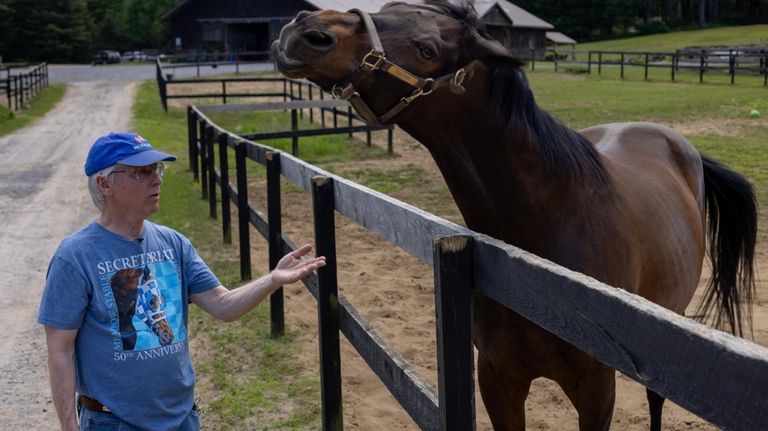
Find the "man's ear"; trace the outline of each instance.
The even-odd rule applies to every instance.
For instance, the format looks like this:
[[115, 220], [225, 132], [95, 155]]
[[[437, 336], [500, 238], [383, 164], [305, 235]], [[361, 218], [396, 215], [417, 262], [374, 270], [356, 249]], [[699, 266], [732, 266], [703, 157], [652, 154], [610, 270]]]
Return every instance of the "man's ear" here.
[[473, 29], [470, 36], [467, 41], [466, 50], [466, 55], [471, 59], [477, 60], [491, 67], [520, 67], [525, 63], [515, 57], [500, 43], [494, 40], [488, 39], [479, 34], [476, 30]]
[[97, 186], [100, 190], [104, 196], [110, 196], [114, 193], [113, 186], [114, 184], [109, 180], [108, 176], [103, 176], [99, 175], [95, 181]]

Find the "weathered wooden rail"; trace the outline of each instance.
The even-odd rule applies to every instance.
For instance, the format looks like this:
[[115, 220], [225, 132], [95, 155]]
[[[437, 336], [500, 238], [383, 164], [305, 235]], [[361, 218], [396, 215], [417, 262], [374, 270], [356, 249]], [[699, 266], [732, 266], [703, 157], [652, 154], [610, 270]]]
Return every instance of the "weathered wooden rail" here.
[[[488, 296], [674, 402], [726, 430], [768, 430], [768, 348], [692, 322], [642, 298], [567, 269], [515, 247], [474, 232], [318, 168], [292, 156], [235, 135], [213, 124], [198, 107], [188, 108], [188, 134], [190, 153], [198, 156], [210, 182], [201, 184], [215, 216], [217, 184], [221, 191], [222, 226], [225, 240], [231, 236], [229, 202], [237, 204], [242, 279], [250, 279], [250, 225], [269, 241], [270, 269], [281, 255], [296, 248], [292, 241], [282, 235], [280, 217], [280, 176], [313, 195], [316, 251], [328, 258], [328, 265], [303, 282], [319, 303], [323, 430], [343, 430], [338, 335], [342, 332], [419, 427], [426, 430], [474, 430], [474, 384], [469, 299], [472, 291]], [[351, 303], [337, 294], [334, 230], [334, 210], [434, 267], [437, 329], [438, 389], [431, 387], [357, 312]], [[267, 167], [267, 219], [256, 208], [265, 203], [248, 200], [247, 162], [252, 161]], [[272, 296], [273, 334], [278, 335], [284, 330], [281, 289]], [[231, 185], [228, 160], [231, 151], [236, 155], [236, 186]], [[214, 158], [214, 147], [218, 147], [218, 170]]]

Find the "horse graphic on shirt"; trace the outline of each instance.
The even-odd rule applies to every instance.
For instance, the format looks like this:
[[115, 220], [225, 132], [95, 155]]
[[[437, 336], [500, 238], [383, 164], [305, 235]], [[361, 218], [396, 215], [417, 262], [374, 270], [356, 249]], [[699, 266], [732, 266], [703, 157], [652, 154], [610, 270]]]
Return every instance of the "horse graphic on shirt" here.
[[120, 331], [124, 350], [133, 350], [136, 342], [136, 329], [133, 324], [133, 316], [138, 317], [158, 338], [160, 345], [170, 344], [175, 338], [163, 307], [164, 301], [159, 289], [157, 282], [147, 267], [140, 269], [126, 269], [118, 271], [110, 278], [110, 283], [118, 310]]

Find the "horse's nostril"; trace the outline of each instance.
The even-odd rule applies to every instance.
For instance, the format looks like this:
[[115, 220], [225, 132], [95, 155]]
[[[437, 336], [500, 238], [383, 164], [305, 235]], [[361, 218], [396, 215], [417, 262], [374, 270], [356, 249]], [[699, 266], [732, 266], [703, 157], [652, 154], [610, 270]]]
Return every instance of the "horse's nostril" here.
[[326, 50], [331, 48], [335, 45], [336, 39], [333, 34], [317, 30], [310, 30], [302, 34], [303, 39], [308, 45], [314, 49], [321, 50]]
[[302, 21], [308, 16], [312, 13], [311, 12], [306, 10], [302, 10], [296, 15], [295, 20], [296, 23], [300, 23]]

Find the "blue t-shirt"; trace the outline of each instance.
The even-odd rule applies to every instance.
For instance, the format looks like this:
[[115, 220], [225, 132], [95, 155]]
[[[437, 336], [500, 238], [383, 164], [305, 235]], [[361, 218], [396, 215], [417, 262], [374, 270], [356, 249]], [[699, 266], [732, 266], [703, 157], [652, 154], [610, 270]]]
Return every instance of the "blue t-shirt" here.
[[195, 376], [189, 355], [187, 335], [189, 295], [203, 292], [219, 285], [219, 281], [198, 255], [188, 239], [174, 230], [145, 221], [141, 241], [130, 240], [107, 230], [95, 221], [64, 240], [51, 260], [39, 312], [38, 323], [61, 329], [79, 329], [76, 341], [76, 384], [78, 393], [99, 401], [124, 421], [147, 430], [176, 430], [193, 408]]

